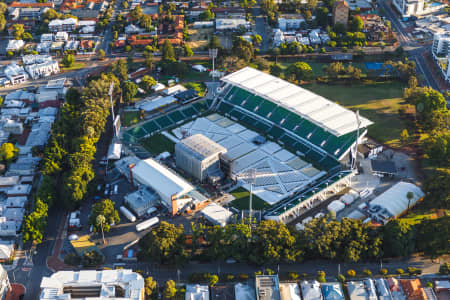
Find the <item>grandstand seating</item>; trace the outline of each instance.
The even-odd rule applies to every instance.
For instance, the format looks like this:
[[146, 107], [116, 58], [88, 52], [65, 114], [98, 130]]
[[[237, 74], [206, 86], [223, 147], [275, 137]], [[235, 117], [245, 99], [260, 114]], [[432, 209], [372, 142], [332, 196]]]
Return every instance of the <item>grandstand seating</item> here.
[[[258, 96], [253, 95], [246, 91], [237, 87], [232, 87], [224, 99], [229, 103], [221, 102], [218, 109], [221, 113], [229, 113], [236, 118], [257, 128], [261, 128], [262, 131], [271, 135], [276, 138], [280, 138], [284, 132], [263, 123], [253, 117], [247, 116], [241, 111], [237, 112], [230, 103], [249, 112], [255, 113], [263, 118], [281, 126], [283, 128], [291, 131], [300, 137], [323, 149], [332, 155], [337, 157], [341, 155], [343, 151], [349, 148], [356, 138], [356, 133], [354, 132], [338, 137], [326, 131], [322, 128], [296, 114], [289, 111], [288, 110]], [[306, 147], [299, 146], [302, 152], [307, 152], [310, 147]]]
[[168, 117], [176, 123], [185, 119], [185, 118], [181, 112], [179, 111], [174, 111], [170, 113], [169, 112]]
[[167, 116], [163, 116], [158, 118], [154, 121], [162, 128], [165, 128], [170, 126], [174, 124], [173, 123]]
[[193, 106], [197, 112], [201, 112], [199, 113], [206, 111], [208, 107], [207, 106], [205, 102], [197, 102], [193, 104]]
[[128, 133], [134, 137], [134, 138], [139, 139], [147, 135], [147, 133], [141, 126], [133, 128], [129, 130], [128, 129]]
[[191, 118], [198, 113], [196, 111], [193, 107], [188, 107], [182, 110], [181, 111], [183, 115], [187, 118]]

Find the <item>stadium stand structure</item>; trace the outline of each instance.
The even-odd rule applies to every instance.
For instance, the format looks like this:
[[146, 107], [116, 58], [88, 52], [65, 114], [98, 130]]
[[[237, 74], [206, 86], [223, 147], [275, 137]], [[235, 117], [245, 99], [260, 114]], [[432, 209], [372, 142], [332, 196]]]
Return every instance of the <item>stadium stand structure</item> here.
[[[320, 160], [319, 156], [323, 157], [327, 154], [339, 160], [345, 156], [356, 141], [358, 125], [355, 113], [331, 101], [293, 84], [252, 68], [247, 67], [222, 78], [225, 86], [221, 95], [221, 101], [218, 106], [219, 111], [243, 122], [253, 124], [262, 132], [274, 138], [281, 140], [286, 136], [289, 141], [299, 144], [297, 150], [306, 155], [314, 148], [319, 155], [310, 153]], [[360, 117], [359, 138], [363, 137], [367, 132], [367, 127], [373, 123], [364, 117]]]

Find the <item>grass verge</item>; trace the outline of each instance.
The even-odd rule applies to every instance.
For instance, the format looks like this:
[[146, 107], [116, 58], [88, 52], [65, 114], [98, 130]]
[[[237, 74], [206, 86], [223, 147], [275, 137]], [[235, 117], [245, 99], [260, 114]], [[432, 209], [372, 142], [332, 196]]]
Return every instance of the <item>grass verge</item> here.
[[60, 65], [61, 71], [65, 72], [72, 71], [84, 68], [86, 67], [86, 63], [84, 62], [74, 62], [72, 66], [70, 67], [66, 67], [62, 65]]
[[140, 140], [141, 145], [150, 153], [154, 155], [157, 155], [163, 152], [167, 151], [171, 153], [174, 153], [174, 149], [175, 143], [163, 135], [161, 134], [156, 134], [152, 136], [151, 137]]
[[[250, 192], [243, 188], [244, 187], [240, 187], [230, 192], [230, 194], [234, 196], [236, 199], [231, 202], [230, 205], [236, 208], [241, 210], [245, 209], [249, 209], [249, 198]], [[270, 205], [256, 195], [252, 195], [252, 208], [256, 210], [262, 210], [271, 207]]]

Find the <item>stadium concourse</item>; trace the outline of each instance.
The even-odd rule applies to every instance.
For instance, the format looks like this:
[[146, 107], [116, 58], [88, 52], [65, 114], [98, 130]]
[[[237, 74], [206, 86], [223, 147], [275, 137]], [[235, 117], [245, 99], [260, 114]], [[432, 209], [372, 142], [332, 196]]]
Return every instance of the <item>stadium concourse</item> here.
[[[358, 135], [360, 139], [367, 133], [367, 128], [372, 122], [337, 104], [300, 87], [250, 67], [247, 67], [222, 78], [222, 84], [215, 99], [211, 102], [198, 102], [192, 106], [182, 108], [145, 123], [126, 132], [123, 137], [124, 142], [132, 143], [162, 131], [172, 135], [174, 139], [180, 140], [187, 136], [200, 133], [227, 149], [227, 153], [222, 156], [222, 161], [229, 162], [229, 169], [225, 170], [228, 175], [240, 182], [244, 188], [249, 189], [250, 180], [254, 183], [254, 193], [273, 206], [264, 212], [265, 218], [288, 222], [312, 208], [349, 185], [353, 172], [345, 168], [339, 161], [344, 158], [356, 141]], [[249, 173], [254, 173], [254, 179], [249, 179]]]

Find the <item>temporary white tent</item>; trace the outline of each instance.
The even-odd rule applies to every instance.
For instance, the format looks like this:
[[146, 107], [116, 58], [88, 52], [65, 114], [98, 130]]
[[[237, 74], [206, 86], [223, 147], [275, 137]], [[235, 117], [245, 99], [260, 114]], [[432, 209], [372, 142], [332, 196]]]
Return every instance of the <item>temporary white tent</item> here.
[[[408, 201], [409, 203], [409, 207], [411, 207], [421, 199], [424, 195], [423, 191], [418, 187], [411, 183], [403, 182], [399, 182], [370, 202], [370, 206], [372, 207], [377, 205], [385, 209], [394, 217], [399, 215], [403, 212], [408, 208]], [[407, 197], [408, 192], [412, 192], [413, 196], [409, 201]]]
[[227, 224], [230, 218], [233, 214], [232, 212], [225, 208], [215, 203], [211, 203], [202, 210], [201, 213], [203, 216], [215, 225], [219, 225], [223, 227]]
[[352, 190], [350, 190], [349, 193], [346, 194], [342, 196], [339, 200], [343, 202], [344, 204], [349, 205], [355, 201], [359, 196], [359, 195], [356, 191]]
[[110, 160], [117, 160], [121, 158], [122, 144], [114, 143], [109, 146], [107, 158]]
[[134, 168], [132, 168], [132, 172], [134, 180], [142, 184], [151, 188], [156, 191], [164, 202], [171, 208], [172, 203], [172, 197], [176, 198], [182, 196], [191, 191], [195, 188], [185, 180], [156, 161], [152, 159], [146, 159], [138, 162]]
[[330, 211], [334, 211], [336, 213], [344, 209], [345, 208], [345, 204], [339, 200], [333, 200], [327, 207], [327, 209]]
[[207, 70], [207, 68], [202, 65], [193, 65], [192, 68], [193, 69], [196, 71], [201, 72], [206, 72]]

